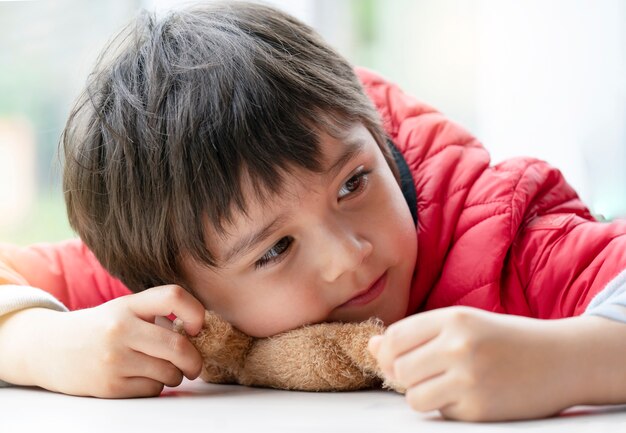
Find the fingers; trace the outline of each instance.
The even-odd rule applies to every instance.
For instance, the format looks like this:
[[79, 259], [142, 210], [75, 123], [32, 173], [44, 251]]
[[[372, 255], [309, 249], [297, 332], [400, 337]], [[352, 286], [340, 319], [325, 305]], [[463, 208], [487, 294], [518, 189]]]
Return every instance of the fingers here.
[[125, 380], [123, 389], [118, 391], [113, 394], [112, 398], [123, 398], [146, 397], [151, 397], [160, 395], [164, 387], [164, 383], [143, 377], [132, 377]]
[[90, 395], [103, 398], [127, 398], [156, 396], [160, 394], [164, 386], [174, 387], [181, 384], [183, 377], [181, 371], [168, 361], [151, 357], [131, 350], [119, 359], [118, 366], [123, 364], [123, 369], [117, 374], [106, 378], [91, 392], [78, 394], [83, 395]]
[[184, 376], [191, 380], [195, 379], [199, 376], [202, 366], [202, 357], [198, 351], [186, 337], [171, 330], [142, 321], [137, 321], [136, 325], [133, 329], [133, 335], [129, 341], [129, 347], [137, 352], [156, 358], [167, 361], [180, 370]]
[[174, 313], [181, 321], [188, 335], [196, 335], [203, 326], [205, 309], [199, 301], [181, 287], [176, 285], [168, 285], [149, 289], [140, 293], [119, 299], [119, 305], [123, 305], [129, 314], [122, 314], [121, 319], [109, 326], [109, 341], [120, 341], [132, 352], [145, 356], [146, 371], [129, 371], [132, 367], [124, 371], [123, 377], [141, 376], [174, 386], [178, 385], [183, 375], [192, 380], [199, 376], [202, 366], [202, 357], [187, 337], [172, 330], [169, 323], [162, 318]]
[[78, 393], [78, 395], [86, 395], [100, 398], [119, 399], [126, 398], [149, 397], [159, 396], [165, 385], [161, 382], [151, 379], [143, 377], [132, 377], [122, 379], [115, 383], [110, 383], [101, 390], [91, 393]]
[[171, 314], [175, 315], [183, 321], [185, 331], [190, 335], [194, 336], [199, 332], [203, 325], [205, 308], [195, 297], [178, 285], [164, 285], [166, 286], [155, 287], [139, 293], [128, 298], [129, 306], [133, 313], [144, 320], [153, 323], [157, 316], [167, 316]]
[[429, 379], [415, 386], [408, 388], [405, 393], [405, 398], [410, 407], [416, 411], [425, 412], [436, 410], [441, 410], [455, 403], [455, 396], [449, 391], [455, 388], [451, 382], [450, 375], [444, 373]]
[[132, 356], [131, 366], [126, 370], [127, 378], [141, 378], [153, 380], [166, 386], [173, 387], [179, 386], [183, 379], [183, 375], [180, 369], [168, 361], [152, 357], [136, 351]]
[[382, 344], [383, 336], [381, 335], [377, 335], [373, 336], [369, 339], [367, 348], [374, 357], [377, 357], [378, 351], [379, 353], [381, 342]]
[[[406, 388], [405, 397], [410, 407], [417, 411], [424, 412], [446, 408], [455, 403], [455, 396], [449, 392], [454, 387], [444, 361], [439, 355], [440, 339], [436, 338], [419, 348], [408, 352], [396, 359], [393, 365], [394, 376], [393, 380]], [[368, 345], [368, 349], [376, 356], [383, 341], [383, 336], [373, 336]]]
[[390, 378], [395, 380], [394, 373], [394, 362], [402, 355], [423, 345], [437, 336], [441, 329], [439, 309], [428, 312], [414, 315], [395, 323], [388, 328], [380, 339], [374, 339], [371, 343], [372, 354], [377, 360], [383, 372]]
[[442, 352], [440, 349], [441, 344], [439, 339], [435, 339], [417, 349], [410, 351], [399, 357], [393, 362], [392, 369], [393, 373], [391, 379], [408, 389], [432, 378], [440, 375], [446, 371], [449, 366], [446, 357], [441, 356]]

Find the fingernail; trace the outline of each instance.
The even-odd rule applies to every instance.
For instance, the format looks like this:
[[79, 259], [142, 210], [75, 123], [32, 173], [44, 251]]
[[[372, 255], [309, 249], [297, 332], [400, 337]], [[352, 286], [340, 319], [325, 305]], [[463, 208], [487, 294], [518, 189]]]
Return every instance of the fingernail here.
[[382, 370], [383, 374], [387, 380], [393, 381], [395, 378], [392, 370], [386, 368]]
[[373, 355], [377, 354], [380, 347], [380, 345], [382, 341], [382, 336], [378, 335], [371, 337], [368, 343], [368, 349]]

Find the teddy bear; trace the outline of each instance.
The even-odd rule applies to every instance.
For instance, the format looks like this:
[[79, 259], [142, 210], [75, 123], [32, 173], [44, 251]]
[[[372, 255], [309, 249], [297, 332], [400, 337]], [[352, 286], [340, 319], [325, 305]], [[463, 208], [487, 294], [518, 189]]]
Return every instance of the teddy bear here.
[[204, 326], [196, 336], [187, 336], [179, 319], [174, 322], [174, 330], [188, 337], [203, 357], [202, 379], [206, 382], [224, 384], [239, 384], [249, 386], [305, 391], [348, 391], [379, 387], [404, 392], [402, 387], [385, 379], [375, 360], [366, 348], [371, 336], [382, 334], [385, 328], [381, 321], [373, 318], [361, 323], [324, 323], [305, 326], [267, 338], [257, 338], [246, 335], [213, 312], [206, 310]]

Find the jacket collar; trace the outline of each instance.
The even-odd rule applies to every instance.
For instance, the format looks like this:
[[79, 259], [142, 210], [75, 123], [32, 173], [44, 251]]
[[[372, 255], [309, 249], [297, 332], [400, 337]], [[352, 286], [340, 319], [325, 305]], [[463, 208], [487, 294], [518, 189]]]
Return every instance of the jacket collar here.
[[401, 153], [394, 144], [390, 138], [387, 142], [399, 171], [401, 184], [401, 190], [409, 208], [415, 225], [417, 226], [417, 196], [413, 177], [406, 161]]

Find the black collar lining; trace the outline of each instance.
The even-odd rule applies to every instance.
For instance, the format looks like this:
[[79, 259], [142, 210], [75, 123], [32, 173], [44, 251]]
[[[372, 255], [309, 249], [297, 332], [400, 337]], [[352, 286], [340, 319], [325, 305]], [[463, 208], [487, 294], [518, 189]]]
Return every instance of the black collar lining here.
[[394, 144], [391, 139], [388, 139], [388, 144], [399, 171], [402, 193], [408, 205], [415, 225], [417, 226], [417, 196], [413, 177], [406, 161], [401, 153]]

